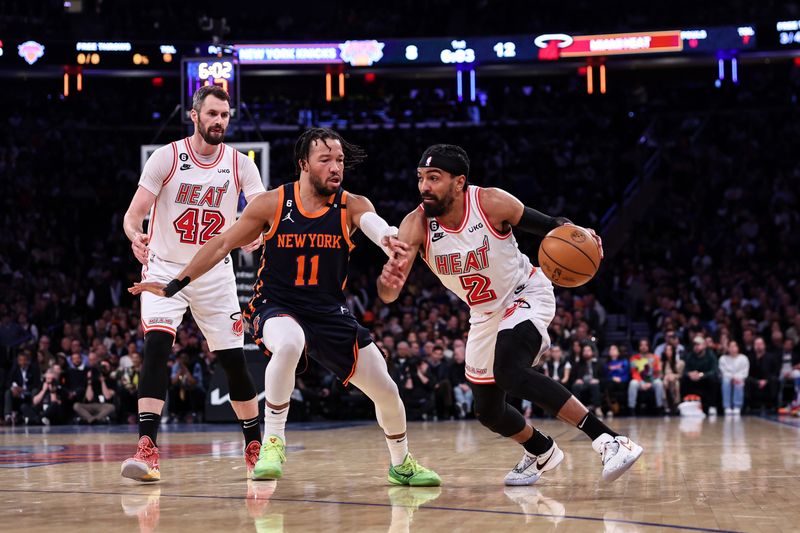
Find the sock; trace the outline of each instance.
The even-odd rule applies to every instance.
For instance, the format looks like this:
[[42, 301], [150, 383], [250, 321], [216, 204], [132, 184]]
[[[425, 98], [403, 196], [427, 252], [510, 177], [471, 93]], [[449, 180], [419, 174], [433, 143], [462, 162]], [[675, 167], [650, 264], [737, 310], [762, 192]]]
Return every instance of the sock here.
[[584, 432], [593, 441], [604, 433], [608, 433], [612, 438], [620, 435], [612, 430], [601, 421], [592, 413], [588, 412], [585, 417], [581, 420], [577, 426], [577, 428]]
[[288, 415], [289, 406], [288, 405], [282, 409], [274, 410], [267, 404], [265, 407], [264, 426], [264, 436], [274, 435], [280, 437], [285, 445], [285, 427]]
[[401, 438], [397, 439], [394, 438], [390, 439], [386, 439], [390, 454], [392, 466], [398, 466], [402, 464], [408, 454], [408, 442], [407, 435], [404, 434]]
[[538, 456], [546, 452], [553, 444], [553, 439], [543, 434], [534, 428], [533, 435], [528, 440], [521, 444], [529, 454]]
[[138, 417], [139, 423], [138, 422], [139, 430], [139, 437], [148, 436], [152, 441], [155, 446], [156, 444], [157, 435], [161, 417], [160, 414], [149, 412], [141, 412]]
[[261, 442], [261, 434], [258, 416], [254, 417], [255, 418], [244, 420], [240, 420], [240, 422], [246, 445], [253, 441]]

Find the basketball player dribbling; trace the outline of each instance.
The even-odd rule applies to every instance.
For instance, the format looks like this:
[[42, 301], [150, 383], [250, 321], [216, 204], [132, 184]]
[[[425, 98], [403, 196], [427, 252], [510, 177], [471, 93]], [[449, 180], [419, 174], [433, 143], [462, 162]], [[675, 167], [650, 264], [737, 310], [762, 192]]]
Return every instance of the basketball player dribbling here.
[[[418, 184], [422, 204], [404, 218], [397, 238], [409, 246], [407, 254], [388, 259], [378, 281], [379, 297], [387, 303], [397, 299], [418, 252], [444, 285], [470, 306], [471, 314], [466, 353], [466, 376], [473, 390], [476, 415], [482, 424], [496, 433], [522, 444], [525, 451], [521, 460], [505, 479], [506, 485], [528, 485], [537, 481], [543, 473], [556, 468], [565, 456], [554, 441], [529, 425], [518, 411], [505, 402], [506, 393], [536, 403], [565, 422], [577, 427], [593, 440], [592, 447], [601, 455], [603, 481], [613, 481], [631, 467], [644, 450], [639, 445], [611, 430], [559, 383], [531, 368], [551, 345], [547, 329], [555, 314], [555, 300], [552, 283], [518, 249], [512, 228], [542, 236], [555, 227], [571, 222], [563, 218], [553, 218], [523, 205], [518, 199], [503, 190], [468, 186], [469, 160], [465, 151], [456, 145], [434, 145], [425, 150], [418, 166]], [[600, 238], [589, 229], [601, 247]]]
[[[196, 130], [192, 136], [160, 148], [153, 153], [145, 165], [138, 187], [124, 218], [124, 231], [131, 241], [134, 255], [142, 264], [142, 280], [168, 282], [188, 263], [203, 244], [232, 225], [236, 219], [240, 191], [249, 202], [265, 191], [258, 170], [251, 159], [222, 143], [230, 116], [230, 103], [228, 93], [218, 86], [204, 86], [194, 94], [191, 115]], [[210, 272], [203, 280], [174, 299], [147, 293], [141, 295], [141, 317], [145, 338], [138, 404], [140, 437], [136, 454], [122, 464], [122, 476], [140, 481], [156, 481], [160, 479], [157, 433], [170, 378], [167, 364], [177, 330], [188, 307], [227, 376], [231, 402], [245, 437], [245, 461], [248, 472], [254, 468], [261, 445], [256, 389], [246, 365], [243, 349], [243, 325], [232, 262], [227, 255], [209, 265]], [[147, 234], [142, 233], [142, 221], [149, 211], [151, 216]], [[255, 250], [260, 243], [256, 240], [246, 251]]]
[[295, 158], [300, 174], [299, 179], [263, 194], [250, 203], [238, 221], [228, 230], [208, 242], [172, 281], [136, 284], [129, 290], [135, 294], [146, 291], [172, 298], [188, 285], [189, 289], [233, 248], [244, 245], [265, 231], [263, 255], [252, 300], [246, 313], [254, 339], [272, 357], [265, 371], [265, 438], [252, 479], [271, 480], [282, 478], [285, 460], [285, 426], [298, 362], [307, 346], [311, 357], [336, 374], [344, 384], [352, 383], [364, 392], [375, 404], [378, 423], [384, 431], [391, 459], [387, 481], [395, 485], [438, 486], [442, 482], [436, 473], [418, 464], [408, 451], [405, 409], [382, 355], [365, 328], [359, 325], [346, 306], [343, 291], [347, 277], [352, 234], [356, 227], [388, 254], [404, 258], [407, 246], [396, 239], [397, 231], [380, 218], [368, 198], [347, 193], [341, 186], [345, 169], [361, 161], [366, 156], [361, 149], [348, 143], [331, 129], [313, 128], [302, 134], [295, 145]]

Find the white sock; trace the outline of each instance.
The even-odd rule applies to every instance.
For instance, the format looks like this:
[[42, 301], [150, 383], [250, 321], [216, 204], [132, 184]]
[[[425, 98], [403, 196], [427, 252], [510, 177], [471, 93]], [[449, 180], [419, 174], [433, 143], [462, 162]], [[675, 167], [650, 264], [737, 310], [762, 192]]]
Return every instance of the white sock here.
[[403, 463], [408, 453], [408, 442], [407, 435], [403, 435], [403, 437], [399, 439], [386, 439], [391, 458], [391, 462], [393, 466], [398, 466]]
[[267, 405], [265, 405], [265, 414], [264, 421], [265, 425], [264, 432], [264, 438], [265, 440], [271, 435], [277, 436], [281, 438], [285, 444], [286, 440], [285, 435], [285, 427], [288, 415], [289, 406], [278, 410], [274, 410]]

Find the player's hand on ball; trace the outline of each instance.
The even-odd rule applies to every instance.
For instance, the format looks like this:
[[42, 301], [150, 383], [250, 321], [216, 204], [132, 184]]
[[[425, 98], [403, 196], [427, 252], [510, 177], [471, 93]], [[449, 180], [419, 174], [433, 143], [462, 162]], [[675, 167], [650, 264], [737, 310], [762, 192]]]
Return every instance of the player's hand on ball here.
[[393, 236], [387, 236], [383, 238], [383, 245], [388, 247], [392, 253], [392, 257], [396, 259], [403, 259], [407, 257], [409, 248], [408, 244], [399, 240]]
[[604, 253], [602, 244], [602, 240], [600, 236], [593, 229], [589, 228], [585, 228], [589, 233], [595, 240], [599, 250], [600, 257], [601, 259], [604, 257]]
[[164, 288], [166, 287], [166, 284], [158, 282], [142, 282], [140, 283], [136, 283], [131, 287], [128, 288], [128, 292], [134, 295], [138, 295], [144, 292], [150, 292], [158, 296], [165, 296]]
[[406, 277], [403, 270], [407, 261], [407, 258], [399, 259], [392, 258], [384, 266], [379, 279], [383, 285], [395, 289], [401, 289], [405, 281]]
[[257, 250], [261, 247], [262, 243], [262, 237], [260, 234], [259, 237], [250, 243], [246, 245], [241, 247], [244, 252], [249, 253], [253, 252]]
[[144, 265], [147, 265], [149, 252], [148, 244], [150, 239], [148, 235], [141, 233], [137, 233], [132, 241], [131, 245], [134, 255], [139, 262]]

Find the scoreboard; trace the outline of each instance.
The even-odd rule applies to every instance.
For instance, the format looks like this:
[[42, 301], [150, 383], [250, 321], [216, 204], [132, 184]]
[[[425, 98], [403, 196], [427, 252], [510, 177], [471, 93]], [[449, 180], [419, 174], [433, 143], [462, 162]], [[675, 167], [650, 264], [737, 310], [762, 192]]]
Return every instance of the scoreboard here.
[[231, 119], [237, 119], [240, 99], [239, 74], [239, 62], [231, 57], [213, 57], [183, 58], [181, 64], [182, 108], [184, 112], [182, 118], [185, 123], [190, 123], [189, 112], [191, 108], [193, 95], [201, 87], [207, 85], [218, 85], [228, 92], [231, 102]]

